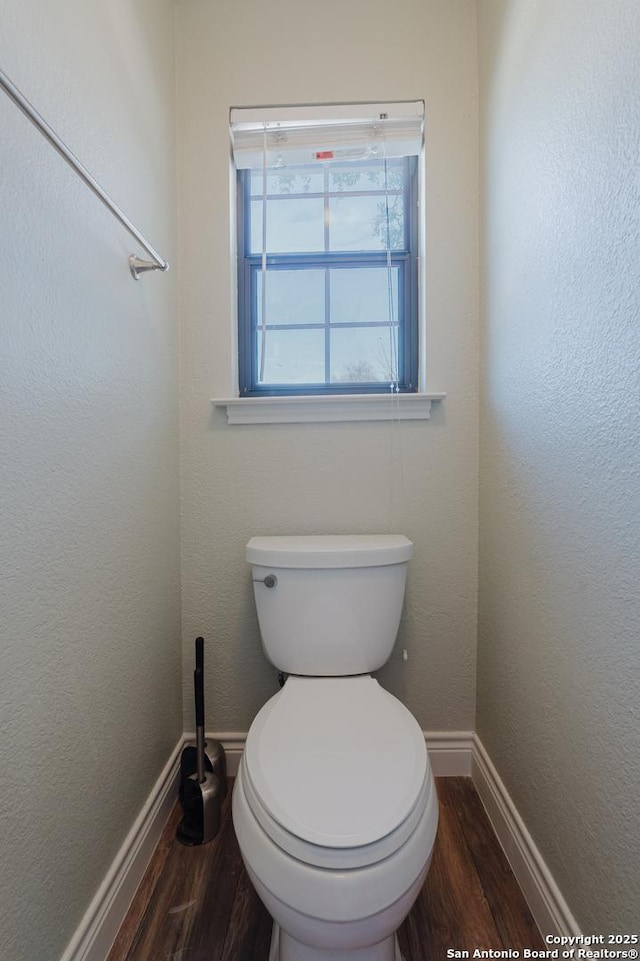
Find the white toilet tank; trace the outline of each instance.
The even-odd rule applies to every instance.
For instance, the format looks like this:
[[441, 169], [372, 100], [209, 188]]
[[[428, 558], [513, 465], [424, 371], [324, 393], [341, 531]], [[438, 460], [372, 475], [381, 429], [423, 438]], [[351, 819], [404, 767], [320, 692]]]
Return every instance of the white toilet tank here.
[[277, 669], [290, 674], [313, 676], [343, 676], [374, 672], [389, 659], [397, 635], [405, 589], [407, 564], [413, 555], [413, 543], [401, 535], [312, 535], [253, 537], [246, 546], [246, 559], [252, 566], [255, 599], [263, 647], [267, 658]]

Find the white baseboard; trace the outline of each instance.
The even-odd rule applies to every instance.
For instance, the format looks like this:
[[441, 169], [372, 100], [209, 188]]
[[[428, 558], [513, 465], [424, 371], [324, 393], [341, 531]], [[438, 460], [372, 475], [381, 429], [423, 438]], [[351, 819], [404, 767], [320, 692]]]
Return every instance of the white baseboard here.
[[60, 961], [105, 961], [158, 842], [169, 815], [176, 802], [179, 780], [179, 766], [184, 737], [181, 737], [173, 751], [94, 897]]
[[424, 732], [426, 743], [433, 773], [435, 777], [470, 776], [472, 763], [473, 732], [469, 731], [463, 732]]
[[581, 934], [579, 927], [496, 770], [478, 736], [473, 734], [472, 778], [494, 829], [541, 933], [545, 935], [577, 936]]

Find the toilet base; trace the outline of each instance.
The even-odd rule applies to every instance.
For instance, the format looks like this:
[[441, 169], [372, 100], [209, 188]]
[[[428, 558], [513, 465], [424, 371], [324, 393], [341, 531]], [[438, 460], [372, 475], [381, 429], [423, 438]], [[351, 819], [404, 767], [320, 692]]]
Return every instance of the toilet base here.
[[393, 935], [378, 944], [366, 947], [348, 950], [325, 950], [305, 945], [289, 936], [274, 920], [268, 961], [404, 961], [400, 951], [397, 935]]

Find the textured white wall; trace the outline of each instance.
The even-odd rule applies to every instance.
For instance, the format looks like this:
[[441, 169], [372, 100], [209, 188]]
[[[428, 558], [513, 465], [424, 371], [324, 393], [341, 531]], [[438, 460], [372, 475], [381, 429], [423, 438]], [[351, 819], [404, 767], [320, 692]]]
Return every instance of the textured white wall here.
[[[402, 0], [391, 7], [381, 0], [328, 0], [320, 6], [285, 0], [267, 4], [254, 0], [191, 0], [178, 6], [178, 150], [180, 181], [182, 380], [181, 451], [183, 503], [182, 563], [185, 659], [185, 725], [194, 728], [191, 687], [194, 637], [201, 632], [207, 639], [207, 726], [217, 730], [247, 730], [258, 708], [275, 689], [275, 673], [261, 653], [244, 546], [251, 535], [267, 533], [399, 531], [415, 541], [415, 558], [410, 567], [406, 607], [397, 651], [381, 679], [407, 703], [425, 729], [470, 729], [473, 723], [476, 616], [477, 518], [477, 77], [475, 5], [471, 0]], [[231, 105], [403, 99], [425, 98], [427, 151], [427, 291], [429, 388], [447, 390], [448, 397], [431, 422], [390, 424], [286, 425], [229, 428], [222, 412], [211, 410], [210, 398], [230, 395], [235, 339], [233, 308], [234, 268], [230, 245], [228, 110]], [[410, 661], [403, 665], [400, 648], [409, 647]]]
[[480, 19], [486, 247], [481, 460], [480, 611], [477, 729], [579, 923], [589, 932], [637, 931], [640, 882], [640, 653], [640, 448], [638, 441], [640, 406], [640, 215], [640, 7], [636, 0], [561, 0], [479, 0]]
[[[10, 101], [0, 91], [0, 395], [1, 600], [0, 643], [0, 956], [3, 961], [53, 961], [61, 955], [181, 732], [177, 432], [177, 326], [172, 273], [131, 280], [126, 259], [134, 243]], [[172, 5], [156, 0], [115, 0], [103, 5], [72, 0], [0, 0], [0, 64], [155, 246], [171, 259], [175, 234], [173, 26]]]

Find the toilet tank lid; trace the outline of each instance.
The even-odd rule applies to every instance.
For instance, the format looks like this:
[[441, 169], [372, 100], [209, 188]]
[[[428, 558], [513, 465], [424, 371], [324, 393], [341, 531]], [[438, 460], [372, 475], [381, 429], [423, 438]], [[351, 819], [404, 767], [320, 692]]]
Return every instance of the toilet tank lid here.
[[387, 534], [365, 535], [306, 535], [284, 536], [258, 536], [251, 538], [246, 547], [246, 560], [254, 565], [290, 568], [315, 569], [367, 567], [404, 563], [413, 557], [413, 543], [403, 535]]

